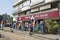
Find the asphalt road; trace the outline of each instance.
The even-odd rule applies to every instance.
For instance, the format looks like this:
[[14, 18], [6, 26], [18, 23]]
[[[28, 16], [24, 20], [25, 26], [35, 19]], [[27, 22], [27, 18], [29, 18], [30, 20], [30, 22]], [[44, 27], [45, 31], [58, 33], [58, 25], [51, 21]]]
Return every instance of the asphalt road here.
[[[3, 29], [5, 30], [0, 30], [0, 34], [4, 35], [5, 39], [7, 40], [55, 40], [56, 38], [60, 38], [60, 36], [58, 35], [52, 36], [54, 35], [48, 35], [50, 36], [46, 35], [42, 35], [38, 37], [33, 35], [29, 35], [29, 32], [16, 30], [17, 29], [13, 29], [14, 32], [12, 34], [11, 29], [12, 28], [7, 28], [9, 27], [5, 28]], [[44, 36], [45, 36], [45, 37], [44, 38]], [[53, 39], [51, 39], [51, 38], [52, 38]]]
[[36, 38], [35, 38], [29, 35], [25, 35], [20, 33], [20, 35], [18, 35], [14, 33], [4, 31], [0, 30], [0, 34], [4, 35], [4, 37], [8, 40], [41, 40]]

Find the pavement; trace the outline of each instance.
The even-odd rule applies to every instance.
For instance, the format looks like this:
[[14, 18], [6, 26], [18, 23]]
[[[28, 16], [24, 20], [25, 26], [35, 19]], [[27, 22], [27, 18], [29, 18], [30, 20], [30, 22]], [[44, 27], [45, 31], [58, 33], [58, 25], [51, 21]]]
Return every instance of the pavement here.
[[4, 38], [0, 38], [0, 40], [7, 40]]
[[[6, 30], [2, 32], [0, 29], [0, 33], [7, 35], [5, 36], [11, 39], [11, 40], [15, 40], [19, 39], [17, 40], [54, 40], [59, 39], [60, 40], [60, 35], [47, 34], [41, 35], [43, 34], [37, 34], [29, 35], [29, 32], [27, 31], [22, 31], [14, 29], [12, 29], [14, 31], [13, 33], [10, 32], [11, 30], [11, 28], [7, 27], [7, 29], [5, 26], [4, 30]], [[6, 32], [5, 33], [5, 31], [6, 31]], [[11, 38], [11, 36], [12, 36], [12, 37]], [[12, 39], [12, 38], [13, 38], [14, 39]], [[17, 39], [16, 39], [16, 38], [17, 38]]]
[[39, 39], [32, 37], [30, 35], [26, 35], [22, 33], [24, 32], [21, 33], [20, 32], [18, 36], [16, 33], [14, 33], [6, 31], [3, 31], [8, 29], [5, 29], [3, 30], [0, 30], [0, 34], [3, 35], [4, 35], [4, 37], [8, 40], [42, 40], [40, 39]]
[[[41, 39], [52, 40], [59, 39], [60, 40], [60, 35], [56, 35], [50, 34], [43, 34], [45, 35], [41, 34], [34, 34], [31, 36], [39, 39], [43, 38]], [[29, 35], [29, 34], [28, 30], [27, 32], [23, 31], [23, 32], [18, 30], [14, 30], [14, 33], [18, 34], [19, 36], [21, 32], [22, 33], [25, 35]]]

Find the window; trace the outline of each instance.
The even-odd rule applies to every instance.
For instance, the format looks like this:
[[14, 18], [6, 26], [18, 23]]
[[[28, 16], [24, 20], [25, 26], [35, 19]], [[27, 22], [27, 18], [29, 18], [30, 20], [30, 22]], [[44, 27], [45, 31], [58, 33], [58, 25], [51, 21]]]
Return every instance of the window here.
[[41, 10], [45, 10], [51, 8], [51, 4], [46, 4], [48, 5], [41, 6], [40, 9]]
[[51, 8], [56, 8], [58, 5], [58, 3], [56, 2], [52, 3], [51, 4]]
[[32, 11], [27, 11], [26, 13], [28, 16], [31, 12]]
[[22, 8], [22, 4], [21, 3], [19, 7]]
[[60, 2], [58, 5], [60, 11]]
[[24, 12], [17, 15], [20, 15], [18, 16], [26, 15], [26, 13]]
[[30, 0], [27, 0], [27, 1], [23, 3], [23, 7], [31, 5], [30, 4]]
[[18, 6], [13, 9], [17, 10], [18, 8]]
[[56, 0], [48, 0], [50, 1], [46, 0], [45, 1], [45, 3], [51, 2]]
[[30, 3], [31, 6], [41, 3], [42, 3], [46, 0], [31, 0], [31, 5]]

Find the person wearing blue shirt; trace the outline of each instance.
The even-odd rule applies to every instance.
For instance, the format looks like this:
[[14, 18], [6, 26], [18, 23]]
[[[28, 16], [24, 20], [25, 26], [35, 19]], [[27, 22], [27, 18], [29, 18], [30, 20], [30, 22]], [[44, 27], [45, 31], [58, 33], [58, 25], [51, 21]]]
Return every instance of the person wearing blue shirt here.
[[40, 21], [40, 24], [41, 28], [40, 26], [41, 30], [41, 34], [44, 34], [44, 23], [45, 25], [44, 21]]

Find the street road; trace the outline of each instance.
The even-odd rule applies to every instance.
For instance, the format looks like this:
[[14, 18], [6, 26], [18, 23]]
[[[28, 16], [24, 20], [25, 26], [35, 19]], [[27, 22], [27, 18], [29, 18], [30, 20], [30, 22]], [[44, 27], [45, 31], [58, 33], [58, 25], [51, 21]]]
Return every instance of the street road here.
[[[11, 30], [11, 28], [4, 28], [4, 30], [0, 30], [0, 34], [4, 35], [5, 39], [7, 40], [55, 40], [56, 38], [60, 38], [60, 36], [59, 35], [55, 36], [51, 35], [42, 35], [39, 37], [33, 35], [29, 35], [29, 32], [17, 30], [15, 29], [12, 30], [15, 32], [10, 32]], [[44, 36], [45, 36], [45, 37], [44, 38]], [[53, 39], [51, 39], [51, 38], [52, 38]]]
[[22, 34], [18, 35], [14, 33], [4, 31], [0, 30], [0, 34], [4, 35], [4, 37], [8, 40], [41, 40], [36, 38], [35, 38], [29, 35], [26, 35]]

